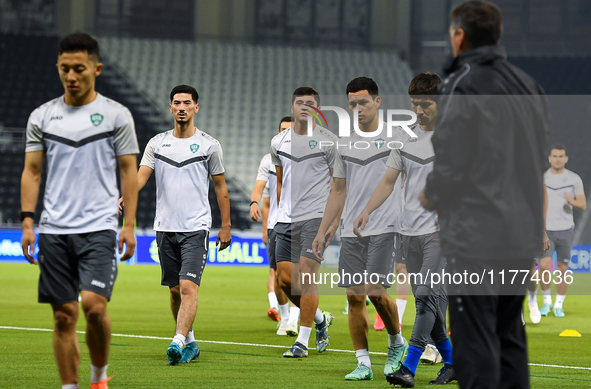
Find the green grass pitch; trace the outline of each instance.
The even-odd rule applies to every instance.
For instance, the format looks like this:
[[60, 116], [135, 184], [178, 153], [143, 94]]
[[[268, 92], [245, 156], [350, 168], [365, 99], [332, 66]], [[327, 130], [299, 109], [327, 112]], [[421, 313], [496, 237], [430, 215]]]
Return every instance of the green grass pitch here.
[[[279, 388], [288, 387], [325, 388], [360, 387], [389, 387], [382, 373], [386, 355], [371, 355], [375, 379], [371, 382], [345, 382], [344, 375], [356, 368], [355, 354], [330, 350], [352, 350], [346, 315], [341, 313], [345, 305], [345, 296], [320, 296], [321, 309], [331, 311], [336, 317], [330, 330], [331, 344], [325, 353], [319, 355], [313, 348], [308, 359], [298, 360], [283, 359], [281, 355], [295, 339], [275, 336], [275, 323], [266, 317], [267, 303], [266, 279], [268, 268], [208, 267], [204, 272], [195, 326], [197, 340], [277, 345], [284, 347], [254, 346], [201, 342], [202, 357], [188, 365], [168, 367], [165, 351], [174, 332], [167, 288], [160, 286], [160, 269], [156, 266], [129, 266], [121, 265], [109, 311], [114, 333], [160, 337], [165, 339], [151, 339], [114, 336], [112, 340], [109, 371], [111, 388], [167, 388], [171, 387], [244, 388]], [[587, 369], [530, 366], [532, 388], [578, 388], [591, 387], [591, 313], [589, 296], [568, 296], [565, 303], [566, 319], [547, 317], [537, 326], [531, 325], [526, 311], [530, 363], [582, 367]], [[59, 388], [60, 383], [51, 347], [52, 339], [51, 332], [21, 330], [0, 328], [0, 388]], [[36, 303], [38, 268], [27, 264], [2, 263], [0, 267], [0, 326], [52, 329], [50, 306]], [[84, 336], [80, 334], [82, 361], [80, 369], [80, 388], [89, 388], [90, 364]], [[418, 367], [416, 379], [417, 388], [426, 387], [442, 365]], [[370, 352], [385, 352], [387, 344], [386, 333], [369, 330]], [[414, 304], [411, 297], [403, 321], [403, 335], [409, 338], [414, 318]], [[579, 330], [583, 338], [562, 338], [557, 335], [566, 328]], [[589, 283], [591, 277], [575, 275], [576, 282]], [[81, 316], [77, 329], [84, 331], [85, 323]], [[370, 319], [376, 312], [370, 305]]]

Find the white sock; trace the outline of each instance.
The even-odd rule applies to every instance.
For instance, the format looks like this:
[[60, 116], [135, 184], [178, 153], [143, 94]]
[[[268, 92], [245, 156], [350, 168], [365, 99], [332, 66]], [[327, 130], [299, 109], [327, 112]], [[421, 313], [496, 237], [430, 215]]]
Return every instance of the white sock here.
[[269, 294], [268, 292], [268, 299], [270, 308], [275, 309], [277, 310], [279, 305], [276, 295], [274, 292], [270, 292]]
[[398, 333], [394, 335], [392, 335], [388, 334], [388, 343], [389, 347], [399, 347], [403, 345], [404, 344], [404, 340], [401, 334], [401, 332]]
[[528, 289], [528, 304], [531, 306], [537, 306], [537, 289], [533, 291], [529, 291]]
[[185, 344], [188, 344], [196, 341], [194, 336], [194, 332], [193, 329], [191, 329], [188, 334], [185, 340]]
[[[107, 379], [107, 369], [108, 365], [99, 368], [91, 364], [91, 375], [90, 382], [93, 383], [97, 383], [99, 382]], [[76, 385], [77, 389], [78, 385]]]
[[62, 389], [79, 389], [79, 385], [77, 384], [69, 384], [65, 385], [62, 385]]
[[407, 300], [400, 299], [396, 299], [396, 302], [398, 310], [399, 320], [400, 324], [402, 324], [402, 318], [403, 318], [407, 303]]
[[306, 347], [307, 349], [309, 340], [312, 328], [310, 327], [300, 326], [299, 334], [296, 340], [296, 342], [300, 343]]
[[543, 290], [542, 288], [542, 292], [544, 304], [547, 304], [552, 305], [551, 289], [550, 288], [546, 290]]
[[323, 313], [318, 307], [317, 309], [314, 318], [314, 323], [316, 324], [320, 324], [324, 322], [325, 318]]
[[300, 312], [300, 308], [296, 307], [297, 306], [292, 306], [290, 309], [289, 320], [287, 321], [291, 324], [297, 324], [297, 323], [299, 319]]
[[358, 362], [359, 365], [363, 364], [367, 367], [371, 367], [371, 363], [368, 349], [362, 349], [354, 351], [357, 358]]
[[563, 307], [563, 303], [565, 299], [566, 295], [562, 295], [558, 294], [556, 296], [556, 301], [554, 306], [555, 310], [557, 308], [561, 308]]
[[281, 321], [287, 322], [289, 320], [290, 316], [289, 303], [285, 303], [287, 304], [279, 305]]
[[182, 348], [184, 347], [186, 338], [185, 337], [184, 335], [177, 333], [174, 337], [172, 341], [178, 345]]

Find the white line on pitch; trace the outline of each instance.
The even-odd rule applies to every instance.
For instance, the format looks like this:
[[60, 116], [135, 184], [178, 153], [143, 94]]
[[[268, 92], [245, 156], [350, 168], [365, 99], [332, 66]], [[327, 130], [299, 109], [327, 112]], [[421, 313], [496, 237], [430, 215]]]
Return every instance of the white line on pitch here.
[[[195, 340], [200, 343], [206, 343], [228, 345], [274, 348], [285, 348], [289, 346], [281, 345], [260, 344], [252, 343], [234, 342], [224, 341], [202, 340]], [[170, 340], [170, 337], [162, 337], [141, 335], [123, 334], [112, 334], [113, 337], [136, 338], [143, 339], [166, 340]], [[544, 364], [529, 363], [530, 366], [559, 368], [566, 369], [587, 370], [591, 371], [591, 367], [586, 367], [568, 366]], [[53, 332], [53, 329], [41, 328], [15, 327], [11, 326], [0, 326], [0, 329], [34, 331], [49, 332]], [[329, 349], [333, 352], [352, 353], [355, 351], [349, 350]], [[387, 355], [386, 353], [378, 352], [370, 352], [370, 354], [377, 355]], [[80, 334], [84, 334], [84, 331], [76, 331]]]

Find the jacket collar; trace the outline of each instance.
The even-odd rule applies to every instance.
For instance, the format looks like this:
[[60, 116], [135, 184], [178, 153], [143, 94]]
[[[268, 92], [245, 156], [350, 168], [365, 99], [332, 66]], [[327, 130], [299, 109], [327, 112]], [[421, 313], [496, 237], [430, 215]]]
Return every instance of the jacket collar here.
[[454, 72], [460, 68], [465, 64], [470, 64], [477, 63], [479, 64], [491, 61], [495, 59], [506, 59], [507, 57], [504, 47], [499, 45], [487, 45], [463, 52], [458, 57], [452, 58], [445, 64], [443, 70], [448, 75]]

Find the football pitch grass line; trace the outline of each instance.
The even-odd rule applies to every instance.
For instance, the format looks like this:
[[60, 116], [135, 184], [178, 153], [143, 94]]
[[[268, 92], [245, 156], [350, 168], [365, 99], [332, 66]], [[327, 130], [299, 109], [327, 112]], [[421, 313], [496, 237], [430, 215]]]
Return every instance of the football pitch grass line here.
[[[261, 344], [253, 343], [233, 342], [225, 341], [203, 340], [197, 339], [197, 343], [205, 343], [225, 345], [258, 347], [275, 348], [285, 348], [288, 346], [282, 345]], [[135, 338], [141, 339], [164, 340], [170, 340], [170, 337], [163, 337], [143, 335], [123, 334], [117, 334], [113, 333], [112, 337]], [[556, 368], [565, 369], [586, 370], [591, 371], [591, 367], [566, 366], [560, 365], [529, 363], [530, 366]], [[53, 332], [53, 329], [41, 328], [20, 327], [8, 326], [0, 326], [0, 329], [30, 331]], [[330, 349], [328, 351], [346, 353], [355, 353], [351, 350]], [[387, 353], [379, 352], [370, 352], [370, 354], [377, 355], [387, 355]], [[75, 331], [79, 334], [85, 334], [85, 331]]]

